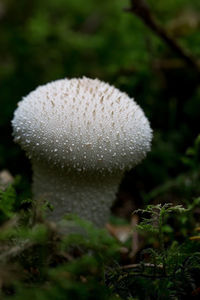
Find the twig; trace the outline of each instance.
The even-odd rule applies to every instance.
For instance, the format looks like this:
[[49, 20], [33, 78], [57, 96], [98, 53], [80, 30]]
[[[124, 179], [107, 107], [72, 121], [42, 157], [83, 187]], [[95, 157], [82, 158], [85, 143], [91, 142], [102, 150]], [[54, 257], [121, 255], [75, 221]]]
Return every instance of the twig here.
[[141, 266], [153, 268], [163, 269], [163, 265], [161, 264], [157, 265], [150, 263], [143, 263], [145, 264], [140, 265], [142, 264], [131, 264], [119, 267], [121, 268], [119, 269], [126, 269], [137, 268], [141, 267], [139, 268], [143, 267]]
[[146, 0], [130, 0], [131, 2], [131, 7], [125, 10], [134, 14], [140, 18], [143, 22], [145, 24], [171, 48], [178, 56], [184, 60], [187, 65], [193, 68], [197, 71], [200, 72], [200, 67], [196, 59], [189, 53], [178, 44], [168, 33], [157, 21], [152, 14]]
[[[155, 279], [162, 278], [167, 278], [171, 276], [171, 275], [164, 273], [163, 272], [163, 265], [161, 264], [158, 265], [150, 263], [145, 263], [143, 264], [132, 264], [119, 267], [122, 271], [123, 270], [133, 269], [134, 275], [135, 276], [139, 277], [143, 277]], [[149, 273], [144, 272], [144, 268], [151, 268], [159, 270], [161, 273], [148, 274]], [[125, 272], [124, 275], [126, 277], [128, 276], [129, 272]]]
[[[133, 269], [134, 275], [135, 276], [137, 276], [157, 279], [160, 278], [166, 278], [171, 276], [165, 273], [167, 272], [164, 272], [163, 274], [163, 264], [155, 265], [157, 264], [147, 263], [141, 264], [137, 263], [139, 264], [132, 264], [119, 267], [121, 268], [119, 269], [124, 270]], [[162, 273], [156, 274], [154, 271], [154, 274], [149, 274], [144, 272], [144, 268], [153, 268], [154, 270], [158, 270]]]

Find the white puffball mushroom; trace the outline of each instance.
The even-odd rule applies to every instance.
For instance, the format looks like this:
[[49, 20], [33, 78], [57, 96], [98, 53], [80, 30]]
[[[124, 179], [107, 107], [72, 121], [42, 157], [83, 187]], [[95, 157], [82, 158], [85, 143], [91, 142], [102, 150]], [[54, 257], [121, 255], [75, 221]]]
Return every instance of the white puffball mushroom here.
[[130, 169], [139, 163], [150, 149], [152, 137], [152, 131], [142, 109], [127, 94], [108, 84], [97, 79], [91, 79], [85, 77], [78, 79], [65, 79], [57, 80], [39, 87], [22, 99], [15, 112], [12, 122], [15, 141], [20, 144], [32, 162], [33, 174], [33, 194], [35, 199], [43, 198], [47, 200], [53, 205], [54, 209], [49, 215], [49, 219], [56, 221], [60, 220], [64, 214], [75, 213], [81, 217], [89, 220], [99, 226], [103, 226], [108, 220], [111, 207], [120, 182], [123, 176], [124, 171]]

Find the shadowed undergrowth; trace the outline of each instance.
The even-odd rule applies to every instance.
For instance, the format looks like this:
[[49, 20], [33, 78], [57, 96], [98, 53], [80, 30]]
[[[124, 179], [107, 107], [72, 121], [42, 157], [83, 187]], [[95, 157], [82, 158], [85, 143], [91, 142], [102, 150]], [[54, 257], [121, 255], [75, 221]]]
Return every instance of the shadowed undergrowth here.
[[[196, 196], [199, 192], [199, 136], [193, 146], [189, 148], [182, 160], [187, 166], [187, 172], [160, 186], [144, 197], [144, 208], [140, 208], [133, 213], [139, 218], [138, 225], [134, 226], [125, 221], [124, 227], [119, 223], [118, 219], [114, 218], [113, 229], [130, 227], [130, 237], [120, 242], [117, 235], [111, 236], [106, 229], [98, 229], [92, 224], [72, 215], [65, 217], [66, 224], [73, 221], [81, 231], [64, 234], [56, 224], [45, 220], [45, 211], [49, 209], [47, 203], [35, 203], [20, 195], [20, 179], [16, 178], [13, 184], [1, 191], [0, 196], [0, 266], [1, 299], [72, 299], [72, 297], [76, 299], [188, 299], [188, 297], [199, 298], [200, 261], [198, 225], [200, 198]], [[135, 253], [131, 255], [134, 242], [133, 235], [137, 231], [138, 243]], [[165, 203], [165, 198], [170, 196], [173, 203]], [[179, 194], [179, 202], [172, 200], [178, 198]], [[162, 204], [155, 204], [159, 200]], [[147, 201], [152, 204], [145, 205]]]

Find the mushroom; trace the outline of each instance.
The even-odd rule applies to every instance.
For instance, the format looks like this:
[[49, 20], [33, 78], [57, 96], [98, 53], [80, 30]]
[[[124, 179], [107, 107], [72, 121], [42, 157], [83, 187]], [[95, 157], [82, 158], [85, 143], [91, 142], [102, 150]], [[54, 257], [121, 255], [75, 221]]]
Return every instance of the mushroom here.
[[48, 217], [51, 221], [59, 221], [65, 214], [74, 213], [85, 219], [89, 220], [99, 226], [103, 226], [108, 220], [110, 211], [119, 185], [125, 171], [130, 169], [139, 163], [150, 149], [152, 137], [152, 131], [142, 109], [127, 94], [108, 84], [97, 79], [91, 79], [85, 77], [77, 79], [65, 79], [57, 80], [37, 88], [19, 102], [12, 121], [15, 142], [19, 143], [31, 160], [33, 172], [33, 191], [34, 199], [45, 198], [55, 207]]

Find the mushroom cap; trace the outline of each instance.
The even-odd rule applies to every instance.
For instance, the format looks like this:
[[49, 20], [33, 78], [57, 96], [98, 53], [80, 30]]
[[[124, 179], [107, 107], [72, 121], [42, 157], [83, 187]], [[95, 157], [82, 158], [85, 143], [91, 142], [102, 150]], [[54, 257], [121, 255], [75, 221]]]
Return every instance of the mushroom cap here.
[[30, 159], [48, 162], [49, 165], [81, 171], [95, 170], [113, 172], [132, 168], [142, 160], [150, 149], [152, 137], [152, 131], [148, 121], [139, 105], [125, 93], [110, 85], [97, 79], [91, 79], [85, 77], [78, 79], [65, 79], [57, 80], [37, 88], [20, 101], [14, 115], [12, 122], [15, 140], [26, 152]]

